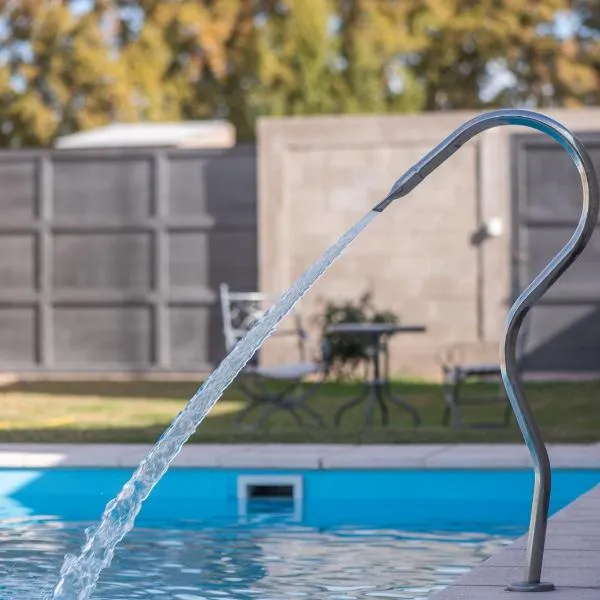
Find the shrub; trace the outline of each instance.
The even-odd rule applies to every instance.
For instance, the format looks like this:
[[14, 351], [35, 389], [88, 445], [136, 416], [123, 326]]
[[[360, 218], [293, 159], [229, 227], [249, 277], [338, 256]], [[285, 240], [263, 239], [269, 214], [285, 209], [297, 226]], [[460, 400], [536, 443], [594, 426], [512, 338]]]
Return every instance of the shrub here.
[[391, 311], [385, 311], [377, 310], [373, 303], [371, 292], [366, 292], [356, 301], [346, 301], [339, 303], [329, 301], [325, 302], [323, 312], [317, 317], [330, 365], [330, 374], [339, 379], [350, 378], [362, 362], [369, 358], [369, 341], [367, 336], [343, 334], [325, 334], [329, 326], [341, 323], [390, 323], [395, 324], [399, 322], [399, 317]]

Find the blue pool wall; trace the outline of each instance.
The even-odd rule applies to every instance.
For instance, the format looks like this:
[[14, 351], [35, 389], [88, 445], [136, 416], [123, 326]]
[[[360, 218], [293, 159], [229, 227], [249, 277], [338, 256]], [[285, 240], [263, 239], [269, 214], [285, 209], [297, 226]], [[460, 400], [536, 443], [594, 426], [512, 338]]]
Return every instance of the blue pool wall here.
[[[323, 528], [347, 526], [453, 530], [469, 526], [478, 531], [503, 525], [527, 528], [533, 485], [533, 473], [529, 470], [304, 470], [217, 469], [173, 468], [161, 480], [145, 504], [137, 522], [142, 525], [163, 524], [193, 526], [216, 519], [235, 519], [240, 517], [240, 500], [238, 496], [238, 477], [243, 476], [294, 476], [302, 479], [303, 495], [298, 518], [302, 525]], [[0, 469], [0, 519], [50, 516], [69, 521], [97, 520], [107, 502], [116, 495], [132, 473], [131, 469], [106, 469], [52, 468], [48, 469]], [[600, 470], [573, 470], [554, 469], [551, 513], [555, 512], [600, 482]]]

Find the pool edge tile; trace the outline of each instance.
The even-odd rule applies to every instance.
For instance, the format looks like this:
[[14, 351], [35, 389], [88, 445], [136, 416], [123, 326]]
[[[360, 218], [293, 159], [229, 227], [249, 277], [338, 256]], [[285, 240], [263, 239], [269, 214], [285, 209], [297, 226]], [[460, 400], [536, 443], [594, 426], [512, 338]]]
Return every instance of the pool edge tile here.
[[[596, 536], [600, 529], [600, 510], [595, 507], [600, 504], [600, 484], [566, 506], [549, 520], [546, 549], [544, 559], [543, 579], [556, 584], [556, 591], [535, 593], [535, 599], [572, 600], [595, 600], [600, 598], [600, 537]], [[495, 600], [503, 598], [507, 600], [531, 598], [531, 593], [506, 592], [505, 588], [515, 576], [520, 577], [524, 567], [526, 536], [522, 536], [461, 577], [453, 584], [431, 596], [429, 600]], [[582, 510], [589, 521], [588, 528], [572, 518], [574, 514], [581, 514]], [[594, 536], [590, 536], [588, 532], [593, 529]], [[580, 507], [585, 503], [590, 508]]]
[[[523, 444], [267, 444], [208, 444], [187, 444], [174, 462], [173, 467], [255, 468], [354, 469], [531, 469], [531, 459]], [[104, 467], [136, 467], [153, 446], [145, 444], [0, 444], [0, 468]], [[553, 468], [600, 469], [600, 444], [564, 445], [548, 446]]]

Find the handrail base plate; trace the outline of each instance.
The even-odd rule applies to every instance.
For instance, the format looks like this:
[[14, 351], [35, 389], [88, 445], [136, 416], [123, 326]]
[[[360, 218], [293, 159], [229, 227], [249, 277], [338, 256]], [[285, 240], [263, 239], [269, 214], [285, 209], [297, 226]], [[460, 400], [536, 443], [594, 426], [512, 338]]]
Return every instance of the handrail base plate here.
[[518, 583], [513, 583], [506, 587], [506, 591], [521, 592], [547, 592], [554, 591], [555, 587], [553, 583], [547, 582], [529, 583], [531, 582], [516, 582]]

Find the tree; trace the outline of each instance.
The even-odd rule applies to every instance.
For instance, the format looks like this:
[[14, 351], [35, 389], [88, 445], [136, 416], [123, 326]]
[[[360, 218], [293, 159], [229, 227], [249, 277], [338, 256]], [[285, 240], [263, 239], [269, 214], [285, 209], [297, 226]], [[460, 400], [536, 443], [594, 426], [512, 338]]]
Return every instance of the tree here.
[[250, 95], [262, 114], [296, 115], [315, 114], [335, 112], [336, 108], [333, 96], [332, 82], [336, 75], [334, 65], [335, 53], [333, 40], [328, 29], [329, 6], [327, 0], [289, 0], [274, 10], [256, 35], [257, 45], [256, 61], [259, 77], [254, 81], [259, 93]]
[[422, 100], [414, 85], [393, 90], [388, 80], [401, 74], [407, 82], [411, 74], [388, 56], [396, 46], [380, 42], [381, 26], [385, 24], [387, 41], [392, 40], [397, 11], [387, 11], [385, 0], [366, 0], [355, 4], [330, 0], [111, 0], [90, 2], [91, 10], [77, 13], [73, 3], [65, 0], [10, 2], [0, 4], [8, 28], [2, 44], [9, 58], [0, 75], [0, 108], [5, 126], [4, 142], [15, 145], [48, 144], [58, 135], [116, 120], [143, 120], [227, 118], [235, 125], [240, 139], [253, 137], [256, 117], [265, 115], [336, 113], [418, 109]]
[[[238, 34], [230, 38], [227, 68], [220, 103], [243, 137], [253, 135], [255, 118], [264, 115], [293, 115], [385, 112], [396, 110], [418, 110], [422, 105], [423, 98], [413, 77], [395, 57], [403, 42], [394, 35], [400, 11], [385, 0], [358, 0], [354, 2], [326, 0], [286, 0], [262, 3], [244, 29], [245, 35]], [[201, 78], [198, 90], [203, 96], [207, 86], [219, 79], [211, 73]]]
[[566, 90], [561, 90], [562, 94], [570, 93], [571, 97], [567, 100], [568, 105], [598, 105], [600, 100], [600, 5], [596, 0], [574, 0], [570, 23], [572, 36], [567, 36], [565, 43], [566, 52], [571, 59], [571, 65], [560, 64], [560, 73], [566, 81]]
[[117, 5], [120, 17], [120, 33], [116, 44], [120, 49], [130, 77], [131, 92], [141, 112], [140, 118], [155, 120], [169, 115], [173, 118], [194, 119], [222, 117], [232, 120], [242, 138], [252, 134], [253, 116], [249, 114], [248, 89], [255, 89], [249, 80], [255, 78], [256, 56], [258, 45], [256, 18], [272, 10], [276, 2], [271, 0], [141, 0], [137, 2], [118, 0]]
[[86, 0], [0, 0], [3, 27], [0, 31], [0, 142], [12, 146], [49, 144], [58, 135], [114, 121], [226, 118], [235, 125], [239, 139], [253, 139], [256, 119], [265, 115], [292, 115], [360, 113], [388, 113], [446, 109], [479, 109], [498, 106], [575, 106], [596, 104], [600, 99], [600, 4], [592, 0], [305, 0]]
[[[575, 40], [562, 38], [557, 31], [558, 19], [569, 18], [572, 8], [570, 0], [546, 0], [542, 2], [527, 0], [406, 0], [406, 22], [415, 47], [411, 68], [424, 87], [426, 98], [425, 109], [461, 109], [528, 105], [536, 107], [580, 105], [585, 102], [588, 92], [597, 87], [598, 71], [578, 48]], [[500, 80], [504, 81], [504, 85], [494, 86]]]
[[403, 58], [414, 48], [405, 26], [405, 9], [402, 2], [383, 0], [339, 0], [332, 5], [338, 24], [340, 73], [342, 83], [341, 90], [340, 112], [356, 113], [407, 112], [422, 110], [424, 103], [423, 90]]
[[103, 8], [100, 4], [87, 14], [76, 16], [67, 1], [22, 0], [17, 2], [3, 0], [0, 6], [5, 23], [5, 31], [1, 41], [4, 58], [0, 79], [0, 91], [2, 118], [2, 136], [5, 144], [14, 146], [47, 144], [58, 135], [97, 126], [128, 115], [122, 66], [111, 54], [102, 25]]

